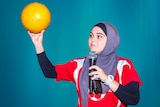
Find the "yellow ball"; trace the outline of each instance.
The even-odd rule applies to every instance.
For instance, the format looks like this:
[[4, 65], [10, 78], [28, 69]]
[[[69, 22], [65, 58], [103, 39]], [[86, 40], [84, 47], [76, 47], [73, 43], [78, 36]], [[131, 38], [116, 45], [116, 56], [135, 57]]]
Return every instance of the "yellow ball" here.
[[42, 32], [41, 31], [46, 29], [49, 25], [51, 20], [51, 15], [49, 9], [43, 4], [38, 2], [34, 2], [32, 3], [31, 3], [24, 7], [24, 9], [22, 11], [21, 16], [21, 20], [22, 24], [25, 28], [31, 32], [36, 33]]

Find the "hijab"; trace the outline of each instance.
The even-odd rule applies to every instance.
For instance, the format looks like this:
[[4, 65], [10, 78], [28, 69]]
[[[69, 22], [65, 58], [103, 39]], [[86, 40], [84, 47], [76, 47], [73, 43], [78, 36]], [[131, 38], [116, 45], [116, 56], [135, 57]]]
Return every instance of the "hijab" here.
[[[93, 26], [93, 27], [97, 26], [101, 28], [106, 35], [107, 37], [107, 41], [104, 48], [101, 53], [97, 55], [97, 58], [96, 65], [100, 67], [107, 75], [111, 75], [115, 76], [118, 61], [118, 57], [115, 52], [119, 45], [119, 36], [115, 28], [110, 24], [105, 22], [101, 22]], [[88, 81], [89, 65], [89, 58], [87, 55], [85, 59], [81, 74], [80, 75], [80, 89], [82, 100], [82, 107], [86, 107], [88, 103], [88, 98], [89, 94], [88, 89], [89, 85]], [[109, 89], [110, 88], [102, 83], [101, 82], [102, 90], [102, 94], [107, 92]]]

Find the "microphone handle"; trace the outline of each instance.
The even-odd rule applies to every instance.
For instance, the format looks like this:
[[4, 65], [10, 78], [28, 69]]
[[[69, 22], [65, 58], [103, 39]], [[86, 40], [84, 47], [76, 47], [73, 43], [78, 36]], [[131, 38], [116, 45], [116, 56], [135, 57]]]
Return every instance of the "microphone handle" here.
[[[96, 92], [95, 93], [97, 94], [102, 93], [101, 80], [93, 80], [90, 78], [95, 75], [93, 75], [91, 76], [89, 76], [89, 87], [90, 93]], [[89, 61], [90, 66], [95, 65], [96, 65], [96, 58], [89, 59], [90, 63]], [[90, 71], [89, 69], [89, 73], [95, 71], [95, 69], [91, 69]]]
[[[95, 80], [92, 80], [91, 77], [93, 76], [89, 76], [89, 87], [90, 93], [93, 93], [95, 90], [95, 86], [94, 83], [95, 85]], [[96, 65], [96, 59], [95, 58], [91, 58], [90, 60], [89, 58], [89, 62], [90, 66], [95, 65]], [[89, 70], [89, 73], [94, 71], [94, 69], [90, 69], [92, 70]]]

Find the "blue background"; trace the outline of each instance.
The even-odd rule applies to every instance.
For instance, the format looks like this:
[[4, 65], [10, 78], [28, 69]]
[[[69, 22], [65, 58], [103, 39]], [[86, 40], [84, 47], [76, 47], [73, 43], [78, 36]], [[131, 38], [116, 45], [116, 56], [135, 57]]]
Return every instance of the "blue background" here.
[[[129, 58], [132, 60], [143, 83], [142, 87], [140, 88], [141, 94], [139, 104], [135, 107], [155, 107], [159, 105], [160, 93], [160, 84], [159, 80], [160, 70], [160, 39], [159, 35], [160, 13], [160, 0], [78, 0], [36, 0], [46, 5], [49, 9], [52, 15], [52, 20], [49, 26], [46, 30], [44, 38], [44, 44], [47, 55], [53, 64], [64, 63], [74, 58], [88, 55], [88, 46], [87, 42], [92, 25], [100, 21], [104, 21], [112, 23], [118, 30], [121, 39], [121, 43], [117, 51], [118, 55]], [[54, 80], [45, 78], [39, 66], [35, 50], [30, 38], [21, 23], [20, 17], [22, 9], [29, 3], [34, 2], [33, 0], [0, 0], [0, 5], [0, 44], [1, 47], [0, 52], [0, 107], [65, 107], [63, 106], [72, 107], [76, 107], [77, 103], [77, 96], [75, 87], [73, 83], [63, 81], [58, 83]]]

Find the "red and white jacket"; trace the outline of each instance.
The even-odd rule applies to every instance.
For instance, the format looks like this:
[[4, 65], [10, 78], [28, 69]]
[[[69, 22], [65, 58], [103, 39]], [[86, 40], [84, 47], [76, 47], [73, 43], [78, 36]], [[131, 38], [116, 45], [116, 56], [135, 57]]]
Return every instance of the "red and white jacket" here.
[[[66, 81], [70, 81], [75, 83], [78, 95], [78, 107], [81, 107], [82, 102], [80, 90], [80, 74], [82, 70], [83, 65], [85, 58], [78, 58], [73, 60], [72, 60], [68, 62], [65, 64], [60, 64], [55, 66], [57, 74], [57, 79], [55, 80], [60, 81], [62, 80]], [[139, 85], [141, 85], [141, 80], [140, 80], [138, 75], [132, 63], [129, 59], [119, 57], [119, 59], [117, 67], [116, 74], [114, 79], [118, 82], [123, 85], [125, 85], [132, 81], [139, 82]], [[104, 94], [98, 95], [100, 96], [94, 95], [89, 95], [88, 100], [88, 107], [125, 107], [125, 106], [114, 94], [110, 89], [109, 91]]]

